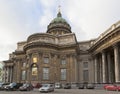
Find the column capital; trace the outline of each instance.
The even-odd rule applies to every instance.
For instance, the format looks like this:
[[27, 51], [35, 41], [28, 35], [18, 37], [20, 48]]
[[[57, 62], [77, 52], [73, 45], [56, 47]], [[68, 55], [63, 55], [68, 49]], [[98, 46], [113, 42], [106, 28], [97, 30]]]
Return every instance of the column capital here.
[[101, 54], [105, 53], [107, 51], [105, 49], [101, 51]]
[[118, 43], [114, 44], [113, 43], [113, 48], [118, 48]]
[[93, 59], [98, 58], [98, 54], [95, 55], [91, 58], [95, 58]]

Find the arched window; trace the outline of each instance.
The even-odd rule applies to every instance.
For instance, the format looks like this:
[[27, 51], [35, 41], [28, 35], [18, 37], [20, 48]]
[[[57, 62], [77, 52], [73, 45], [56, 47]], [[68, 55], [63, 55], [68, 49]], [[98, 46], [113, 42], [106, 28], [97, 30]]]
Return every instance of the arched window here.
[[32, 74], [33, 76], [37, 76], [38, 74], [38, 69], [37, 64], [33, 64], [32, 67]]

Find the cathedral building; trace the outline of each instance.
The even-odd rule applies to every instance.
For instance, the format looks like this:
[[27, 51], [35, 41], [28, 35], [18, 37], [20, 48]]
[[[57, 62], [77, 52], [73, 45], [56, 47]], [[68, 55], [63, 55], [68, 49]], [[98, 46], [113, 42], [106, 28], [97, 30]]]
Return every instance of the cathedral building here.
[[62, 16], [61, 12], [59, 11], [56, 18], [53, 19], [48, 26], [47, 29], [46, 33], [36, 33], [29, 36], [26, 41], [22, 41], [17, 43], [17, 49], [9, 55], [9, 60], [4, 61], [4, 82], [20, 82], [25, 83], [23, 82], [36, 83], [54, 83], [58, 82], [63, 83], [116, 83], [120, 81], [120, 21], [114, 24], [97, 38], [93, 40], [83, 41], [77, 41], [76, 36], [71, 30], [71, 26], [69, 24]]

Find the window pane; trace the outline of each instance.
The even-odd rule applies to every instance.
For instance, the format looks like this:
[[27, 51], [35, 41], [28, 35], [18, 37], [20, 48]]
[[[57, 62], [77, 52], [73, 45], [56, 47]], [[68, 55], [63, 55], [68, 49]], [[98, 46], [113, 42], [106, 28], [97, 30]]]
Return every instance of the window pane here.
[[88, 68], [88, 62], [83, 62], [83, 64], [84, 68]]
[[66, 60], [64, 59], [62, 59], [61, 62], [62, 65], [66, 64]]
[[48, 80], [49, 78], [49, 68], [43, 68], [43, 78], [44, 80]]
[[23, 66], [24, 67], [26, 67], [26, 63], [24, 61]]
[[61, 69], [61, 80], [66, 80], [66, 69]]
[[26, 71], [22, 71], [22, 80], [25, 80], [26, 76]]
[[84, 70], [83, 72], [83, 76], [84, 82], [88, 82], [89, 78], [89, 75], [88, 70]]
[[44, 63], [49, 63], [49, 58], [48, 57], [44, 57]]
[[38, 68], [33, 66], [32, 69], [32, 75], [37, 75], [38, 74], [37, 69]]

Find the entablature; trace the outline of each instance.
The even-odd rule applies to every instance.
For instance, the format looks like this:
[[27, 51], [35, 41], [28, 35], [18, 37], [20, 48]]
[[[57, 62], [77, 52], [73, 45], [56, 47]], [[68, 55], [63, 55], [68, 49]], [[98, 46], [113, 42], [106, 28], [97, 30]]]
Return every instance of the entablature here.
[[96, 41], [92, 47], [90, 49], [91, 52], [96, 53], [97, 53], [115, 44], [120, 41], [120, 25], [118, 26], [111, 30], [113, 31], [109, 32], [103, 36], [102, 37], [102, 38], [98, 40], [100, 41]]

